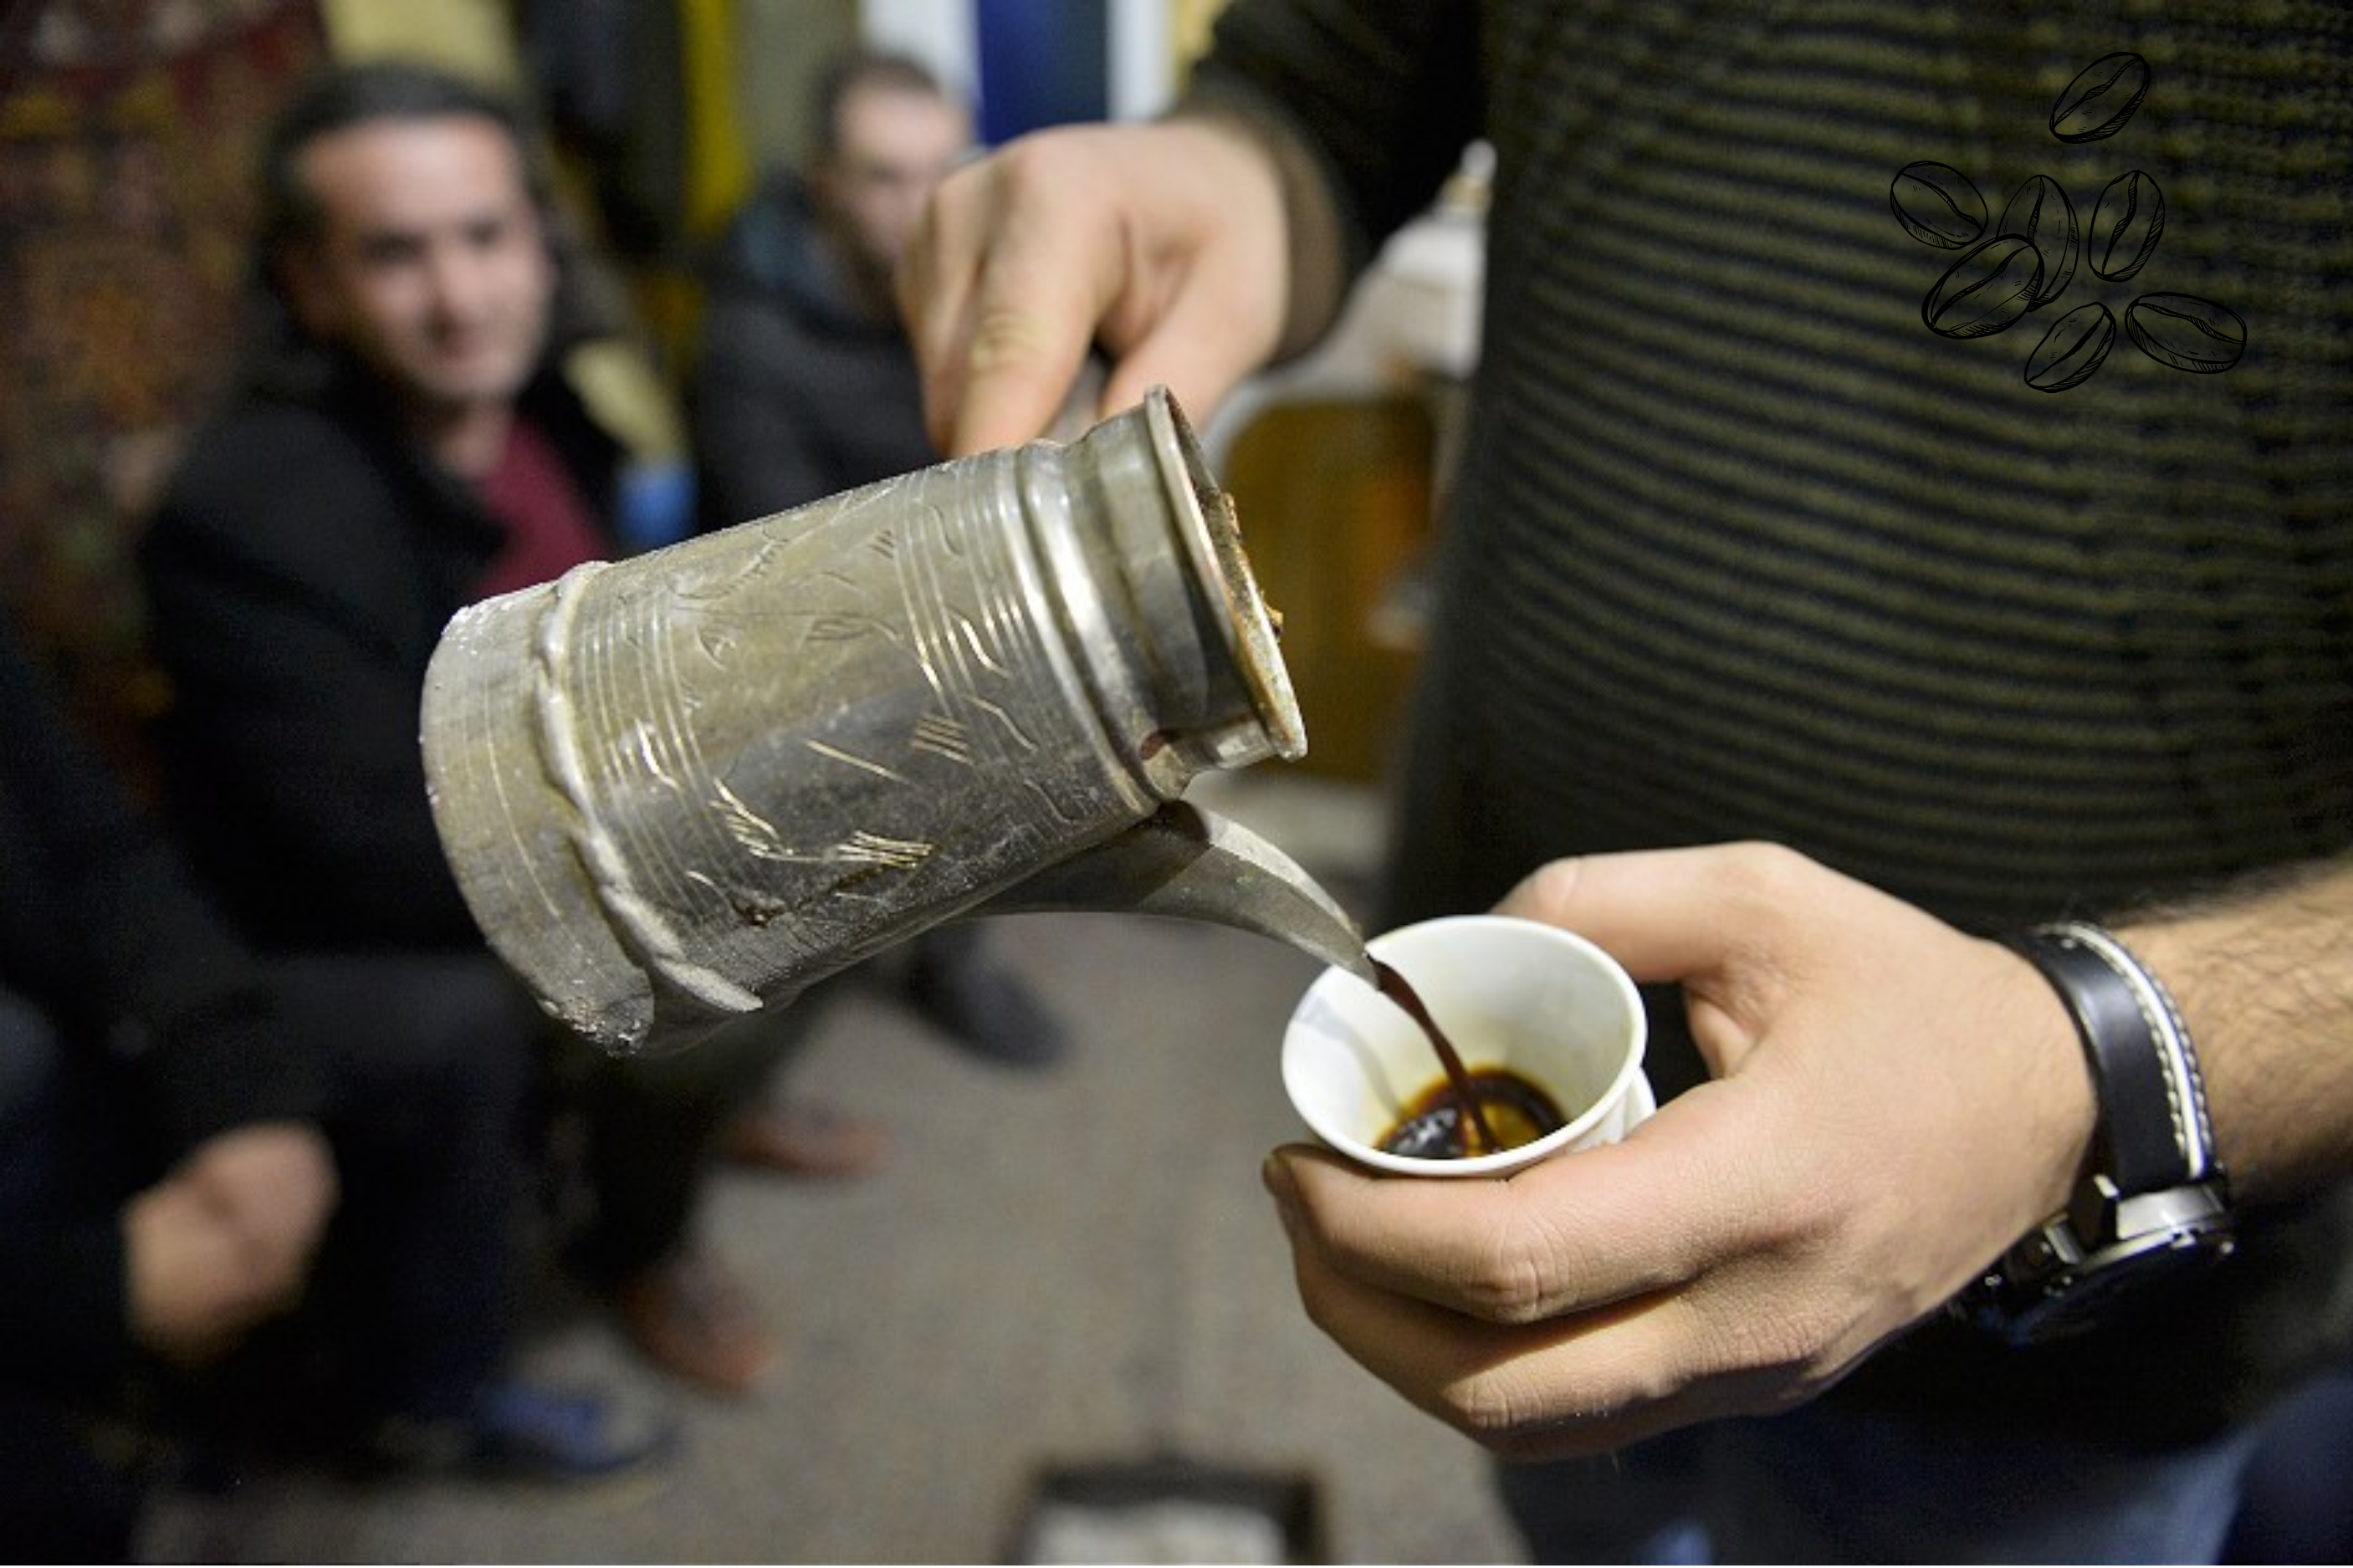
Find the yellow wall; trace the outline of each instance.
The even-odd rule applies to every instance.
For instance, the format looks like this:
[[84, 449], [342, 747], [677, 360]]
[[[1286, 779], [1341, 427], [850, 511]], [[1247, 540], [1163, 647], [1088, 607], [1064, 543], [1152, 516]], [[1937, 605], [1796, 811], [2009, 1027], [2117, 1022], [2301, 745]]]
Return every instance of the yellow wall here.
[[330, 45], [336, 57], [346, 58], [398, 54], [428, 59], [448, 68], [482, 76], [513, 87], [522, 80], [522, 70], [510, 7], [500, 0], [317, 0]]

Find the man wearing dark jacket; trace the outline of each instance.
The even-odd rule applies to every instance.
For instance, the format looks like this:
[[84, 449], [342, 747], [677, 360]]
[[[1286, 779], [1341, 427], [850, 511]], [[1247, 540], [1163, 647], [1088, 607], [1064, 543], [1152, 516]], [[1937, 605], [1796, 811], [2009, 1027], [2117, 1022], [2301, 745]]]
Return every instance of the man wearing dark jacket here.
[[[596, 1479], [656, 1457], [668, 1436], [590, 1395], [537, 1386], [511, 1376], [514, 1299], [501, 1210], [480, 1178], [511, 1140], [524, 1079], [494, 1058], [391, 1054], [376, 1020], [350, 1015], [347, 994], [371, 979], [364, 959], [259, 960], [229, 927], [172, 842], [85, 741], [12, 626], [0, 625], [0, 1538], [34, 1557], [93, 1562], [128, 1557], [147, 1482], [168, 1472], [144, 1458], [189, 1442], [229, 1481], [246, 1458], [294, 1452], [555, 1480]], [[514, 1010], [510, 990], [443, 968], [419, 999], [452, 1042]], [[100, 1442], [110, 1428], [142, 1440]]]
[[[688, 398], [702, 525], [711, 529], [750, 521], [937, 463], [940, 456], [924, 431], [918, 373], [892, 297], [892, 270], [934, 184], [971, 148], [971, 118], [921, 63], [902, 55], [853, 50], [830, 64], [818, 87], [813, 156], [806, 178], [788, 169], [773, 173], [734, 216], [712, 257], [707, 310]], [[987, 961], [979, 926], [936, 927], [907, 946], [906, 997], [950, 1038], [992, 1059], [1028, 1066], [1052, 1061], [1064, 1048], [1060, 1026], [1012, 974]]]
[[336, 1165], [320, 1125], [327, 1091], [318, 1058], [274, 1023], [259, 972], [207, 907], [164, 837], [135, 813], [119, 782], [73, 732], [57, 696], [5, 619], [0, 625], [0, 1532], [16, 1551], [70, 1562], [127, 1559], [141, 1497], [138, 1476], [102, 1458], [88, 1430], [140, 1366], [195, 1366], [216, 1358], [299, 1298], [338, 1194]]
[[[662, 1064], [621, 1064], [560, 1038], [524, 1004], [504, 1022], [455, 1037], [434, 1004], [460, 972], [523, 1003], [477, 930], [438, 846], [417, 741], [417, 711], [427, 664], [448, 616], [471, 600], [537, 583], [607, 553], [617, 450], [563, 380], [562, 351], [582, 340], [583, 292], [511, 107], [469, 84], [410, 65], [349, 67], [289, 106], [266, 153], [251, 364], [231, 405], [196, 441], [171, 486], [142, 551], [154, 648], [175, 689], [163, 739], [167, 790], [196, 857], [245, 930], [270, 956], [368, 962], [367, 984], [345, 992], [345, 1011], [378, 1032], [385, 1053], [537, 1065], [543, 1051], [580, 1085], [593, 1219], [575, 1247], [576, 1262], [613, 1300], [637, 1344], [664, 1368], [714, 1392], [746, 1392], [773, 1364], [776, 1345], [741, 1285], [690, 1233], [713, 1137], [771, 1065], [770, 1037], [748, 1036]], [[485, 1183], [521, 1183], [521, 1143]]]
[[[2344, 1359], [2353, 1324], [2353, 31], [2343, 5], [2189, 0], [2125, 5], [1593, 5], [1575, 0], [1234, 0], [1177, 112], [1151, 124], [1041, 132], [942, 185], [905, 275], [939, 437], [961, 452], [1028, 438], [1099, 345], [1110, 409], [1162, 382], [1198, 416], [1270, 357], [1312, 343], [1338, 318], [1347, 283], [1484, 141], [1492, 156], [1479, 362], [1439, 554], [1382, 923], [1492, 908], [1576, 929], [1655, 986], [1647, 1062], [1662, 1107], [1624, 1145], [1490, 1182], [1398, 1183], [1288, 1147], [1266, 1169], [1312, 1319], [1402, 1394], [1512, 1458], [1503, 1486], [1537, 1557], [1586, 1561], [2214, 1561], [2265, 1403]], [[2087, 385], [2043, 374], [2033, 329], [1963, 342], [1924, 327], [1923, 297], [1966, 279], [1889, 213], [1898, 169], [1949, 155], [1953, 189], [2077, 189], [2104, 230], [2133, 205], [2139, 253], [2089, 260], [2053, 310], [2141, 317]], [[2226, 328], [2189, 356], [2147, 331], [2174, 303]], [[2057, 275], [2078, 241], [2063, 223], [2037, 230]]]

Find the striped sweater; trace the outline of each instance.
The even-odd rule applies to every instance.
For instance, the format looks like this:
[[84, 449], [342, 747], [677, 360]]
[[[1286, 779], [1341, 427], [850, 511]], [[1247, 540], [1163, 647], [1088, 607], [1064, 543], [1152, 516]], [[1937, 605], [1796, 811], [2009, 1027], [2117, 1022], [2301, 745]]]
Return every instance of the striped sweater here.
[[[1568, 853], [1757, 837], [1788, 843], [1957, 921], [1989, 928], [2126, 903], [2353, 845], [2353, 12], [2327, 2], [2073, 5], [1689, 4], [1241, 1], [1227, 12], [1198, 89], [1288, 125], [1327, 180], [1351, 266], [1425, 203], [1472, 135], [1496, 149], [1484, 341], [1406, 783], [1393, 919], [1484, 906], [1539, 860]], [[1946, 164], [1980, 193], [1989, 238], [2011, 192], [2042, 174], [2072, 198], [2085, 249], [2065, 290], [2006, 330], [1965, 339], [1932, 331], [1927, 297], [1968, 252], [1923, 244], [1894, 212], [1896, 174], [1922, 160]], [[2212, 374], [2160, 363], [2122, 330], [2095, 374], [2055, 394], [2026, 383], [2039, 340], [2069, 310], [2100, 302], [2122, 329], [2136, 300], [2161, 292], [2224, 304], [2244, 325], [2243, 355]], [[2119, 1347], [2110, 1382], [2018, 1355], [1989, 1373], [1965, 1346], [1928, 1352], [1907, 1387], [2009, 1418], [2024, 1400], [2070, 1420], [2096, 1391], [2103, 1421], [2142, 1419], [2147, 1343]], [[2089, 64], [2121, 52], [2147, 67], [2148, 91], [2114, 135], [2069, 142], [2053, 132], [2053, 107]], [[2163, 195], [2164, 227], [2137, 274], [2105, 279], [2090, 263], [2118, 240], [2101, 193], [2135, 169]], [[2204, 1359], [2206, 1412], [2263, 1391], [2262, 1370], [2206, 1348], [2242, 1306], [2232, 1297], [2182, 1331]], [[2232, 1288], [2322, 1293], [2332, 1268], [2239, 1267]], [[2320, 1324], [2292, 1308], [2260, 1363], [2306, 1354]]]

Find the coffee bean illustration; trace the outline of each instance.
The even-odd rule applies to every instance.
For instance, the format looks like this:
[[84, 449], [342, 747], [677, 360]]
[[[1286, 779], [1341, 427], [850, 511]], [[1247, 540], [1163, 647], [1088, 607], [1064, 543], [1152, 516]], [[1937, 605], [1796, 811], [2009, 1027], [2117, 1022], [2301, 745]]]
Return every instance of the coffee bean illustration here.
[[2051, 132], [2061, 141], [2075, 144], [2112, 137], [2128, 121], [2149, 89], [2152, 75], [2146, 60], [2135, 53], [2125, 51], [2103, 57], [2084, 68], [2054, 100], [2050, 120]]
[[1933, 332], [1954, 339], [1977, 338], [2007, 330], [2031, 308], [2042, 284], [2044, 267], [2034, 244], [2022, 237], [2005, 235], [1985, 241], [1957, 260], [1932, 289], [1923, 303], [1922, 320]]
[[2094, 301], [2074, 308], [2053, 323], [2027, 361], [2023, 377], [2028, 386], [2048, 393], [2060, 392], [2079, 384], [2099, 369], [2113, 346], [2116, 331], [2115, 319], [2105, 304]]
[[2152, 255], [2165, 223], [2165, 205], [2161, 191], [2154, 180], [2143, 171], [2134, 170], [2113, 180], [2103, 191], [2095, 205], [2085, 243], [2086, 258], [2094, 272], [2106, 280], [2118, 281], [2132, 278]]
[[[2010, 195], [1988, 232], [1985, 203], [1968, 176], [1947, 163], [1921, 159], [1900, 169], [1890, 186], [1890, 206], [1907, 235], [1928, 246], [1962, 252], [1928, 292], [1920, 309], [1923, 323], [1938, 335], [1965, 340], [1998, 333], [2066, 292], [2080, 257], [2094, 274], [2108, 281], [2130, 280], [2149, 262], [2162, 236], [2167, 216], [2163, 191], [2144, 169], [2114, 177], [2100, 193], [2084, 226], [2064, 188], [2049, 174], [2031, 174]], [[2150, 292], [2125, 310], [2122, 331], [2145, 354], [2169, 367], [2200, 374], [2229, 369], [2243, 356], [2247, 342], [2246, 323], [2227, 307], [2196, 296]], [[2084, 143], [2113, 137], [2126, 125], [2151, 88], [2147, 60], [2128, 50], [2097, 58], [2079, 72], [2051, 106], [2050, 129], [2063, 142]], [[2118, 320], [2106, 303], [2093, 300], [2067, 311], [2046, 328], [2024, 365], [2023, 379], [2034, 390], [2054, 394], [2081, 384], [2103, 367], [2118, 336]]]
[[2079, 230], [2075, 212], [2063, 189], [2050, 176], [2037, 174], [2027, 179], [2007, 203], [1994, 229], [1998, 235], [2017, 235], [2032, 241], [2045, 266], [2044, 279], [2031, 308], [2039, 308], [2062, 295], [2074, 273], [2079, 247]]
[[1932, 161], [1918, 161], [1903, 167], [1894, 177], [1890, 189], [1890, 206], [1907, 233], [1922, 243], [1947, 249], [1958, 249], [1978, 241], [1985, 229], [1987, 210], [1983, 198], [1967, 176], [1950, 165]]
[[2200, 298], [2175, 293], [2153, 293], [2137, 298], [2126, 310], [2125, 330], [2135, 344], [2149, 357], [2176, 369], [2201, 374], [2224, 371], [2238, 362], [2246, 348], [2247, 333], [2244, 321], [2225, 306]]

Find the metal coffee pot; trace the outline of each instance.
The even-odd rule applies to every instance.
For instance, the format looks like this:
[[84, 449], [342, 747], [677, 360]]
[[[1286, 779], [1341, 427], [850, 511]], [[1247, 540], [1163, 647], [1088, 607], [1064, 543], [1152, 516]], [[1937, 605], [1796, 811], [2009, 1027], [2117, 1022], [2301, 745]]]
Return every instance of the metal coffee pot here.
[[1213, 921], [1264, 934], [1369, 976], [1359, 931], [1305, 871], [1261, 837], [1178, 798], [1199, 772], [1304, 754], [1304, 729], [1233, 518], [1176, 404], [1159, 389], [1068, 445], [1045, 440], [944, 464], [468, 607], [448, 626], [428, 672], [421, 729], [433, 807], [448, 860], [488, 940], [556, 1018], [617, 1053], [671, 1048], [953, 917], [1018, 910], [1130, 910]]

